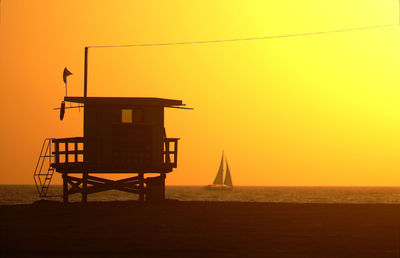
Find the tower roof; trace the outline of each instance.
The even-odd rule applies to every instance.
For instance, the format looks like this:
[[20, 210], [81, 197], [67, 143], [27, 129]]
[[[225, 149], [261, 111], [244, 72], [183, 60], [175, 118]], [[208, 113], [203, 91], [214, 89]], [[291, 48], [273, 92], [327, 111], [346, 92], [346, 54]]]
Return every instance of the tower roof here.
[[64, 100], [70, 102], [79, 103], [86, 104], [84, 103], [93, 104], [99, 104], [122, 105], [145, 105], [162, 106], [166, 107], [171, 106], [185, 106], [182, 104], [182, 100], [177, 100], [160, 98], [148, 97], [65, 97]]

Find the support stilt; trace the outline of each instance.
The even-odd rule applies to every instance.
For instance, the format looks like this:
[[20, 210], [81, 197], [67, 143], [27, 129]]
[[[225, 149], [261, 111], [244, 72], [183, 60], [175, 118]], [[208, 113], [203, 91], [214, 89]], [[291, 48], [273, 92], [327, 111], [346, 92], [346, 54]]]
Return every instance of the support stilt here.
[[83, 173], [82, 184], [82, 204], [86, 204], [87, 202], [87, 193], [88, 195], [87, 189], [88, 173], [86, 172]]
[[68, 194], [69, 196], [68, 189], [68, 177], [67, 173], [64, 173], [62, 177], [63, 179], [63, 201], [64, 203], [68, 203], [69, 199], [68, 201]]
[[165, 183], [166, 175], [165, 173], [161, 173], [160, 175], [162, 178], [162, 187], [161, 185], [162, 189], [162, 200], [165, 200]]
[[160, 172], [160, 176], [156, 177], [148, 177], [146, 180], [146, 201], [149, 202], [161, 202], [165, 200], [165, 174]]
[[80, 193], [82, 196], [82, 204], [86, 204], [88, 202], [87, 195], [112, 190], [118, 190], [139, 195], [139, 202], [162, 202], [165, 198], [165, 183], [166, 173], [160, 173], [160, 176], [145, 178], [143, 172], [139, 172], [137, 176], [116, 180], [112, 180], [91, 175], [87, 172], [83, 172], [81, 177], [70, 176], [65, 171], [63, 174], [63, 197], [64, 203], [68, 203], [69, 195]]
[[139, 175], [139, 200], [140, 202], [144, 202], [145, 198], [144, 180], [144, 176], [143, 172], [139, 172], [138, 177]]

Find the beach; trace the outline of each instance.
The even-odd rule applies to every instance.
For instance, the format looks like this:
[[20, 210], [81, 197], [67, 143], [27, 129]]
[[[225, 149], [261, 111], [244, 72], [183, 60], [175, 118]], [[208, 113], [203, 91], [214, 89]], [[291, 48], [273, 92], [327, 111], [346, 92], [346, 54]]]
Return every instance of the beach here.
[[400, 205], [394, 204], [310, 204], [286, 203], [222, 202], [185, 201], [168, 200], [163, 203], [153, 204], [134, 201], [106, 202], [89, 202], [86, 206], [76, 203], [65, 205], [59, 202], [41, 201], [32, 204], [0, 206], [0, 251], [4, 257], [24, 256], [42, 256], [121, 257], [125, 256], [130, 257], [399, 257], [400, 242], [399, 237]]

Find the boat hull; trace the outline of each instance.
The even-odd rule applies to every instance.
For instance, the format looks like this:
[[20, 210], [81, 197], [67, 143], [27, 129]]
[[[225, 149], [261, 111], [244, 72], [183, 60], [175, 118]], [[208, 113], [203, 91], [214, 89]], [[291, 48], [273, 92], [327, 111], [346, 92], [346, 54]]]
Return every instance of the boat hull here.
[[232, 190], [233, 188], [232, 186], [222, 185], [209, 185], [205, 186], [205, 189], [210, 190], [222, 191], [227, 190]]

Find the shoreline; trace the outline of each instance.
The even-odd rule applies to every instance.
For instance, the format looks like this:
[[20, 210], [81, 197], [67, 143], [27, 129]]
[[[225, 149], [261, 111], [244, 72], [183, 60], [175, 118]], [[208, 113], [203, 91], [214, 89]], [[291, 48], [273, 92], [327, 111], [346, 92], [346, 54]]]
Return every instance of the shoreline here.
[[[243, 204], [276, 205], [286, 205], [290, 206], [294, 205], [307, 206], [319, 206], [317, 205], [326, 206], [398, 206], [400, 210], [400, 203], [384, 203], [380, 202], [374, 203], [368, 203], [362, 202], [359, 203], [351, 202], [284, 202], [251, 201], [246, 201], [234, 200], [230, 201], [222, 200], [185, 200], [171, 199], [167, 198], [162, 202], [156, 202], [152, 203], [146, 202], [141, 202], [138, 200], [117, 200], [111, 201], [93, 200], [89, 200], [87, 204], [83, 205], [80, 201], [71, 201], [66, 204], [63, 203], [62, 200], [53, 200], [49, 196], [48, 199], [43, 199], [37, 200], [31, 203], [4, 204], [0, 204], [0, 208], [5, 207], [25, 206], [30, 207], [48, 207], [61, 206], [66, 208], [70, 207], [71, 208], [88, 206], [89, 207], [100, 205], [105, 206], [111, 206], [118, 205], [127, 206], [131, 205], [156, 206], [154, 205], [160, 206], [178, 204], [205, 204], [216, 205], [220, 204], [227, 205]], [[57, 196], [56, 197], [61, 199], [62, 196]]]

